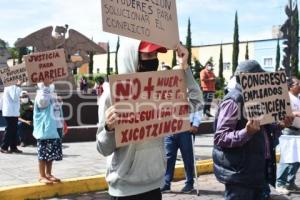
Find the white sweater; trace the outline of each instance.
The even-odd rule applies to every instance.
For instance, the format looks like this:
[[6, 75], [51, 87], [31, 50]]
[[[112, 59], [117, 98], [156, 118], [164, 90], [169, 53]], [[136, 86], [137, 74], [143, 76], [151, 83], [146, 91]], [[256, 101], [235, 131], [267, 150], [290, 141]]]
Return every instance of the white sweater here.
[[13, 85], [4, 88], [3, 99], [2, 113], [4, 117], [19, 117], [20, 113], [20, 100], [21, 88], [17, 86]]

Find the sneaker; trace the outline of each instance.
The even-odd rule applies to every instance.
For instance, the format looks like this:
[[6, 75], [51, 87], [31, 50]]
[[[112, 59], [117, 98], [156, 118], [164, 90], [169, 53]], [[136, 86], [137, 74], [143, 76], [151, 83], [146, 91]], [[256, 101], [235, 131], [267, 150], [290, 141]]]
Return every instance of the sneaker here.
[[27, 145], [23, 142], [21, 142], [20, 145], [20, 147], [26, 147]]
[[194, 189], [195, 188], [191, 185], [186, 185], [182, 188], [181, 192], [184, 193], [191, 193]]
[[160, 191], [163, 193], [170, 192], [171, 190], [170, 191], [170, 186], [168, 185], [164, 185], [161, 189], [160, 187]]
[[9, 154], [11, 153], [11, 151], [0, 148], [0, 152], [2, 153]]
[[206, 113], [206, 116], [209, 117], [214, 117], [212, 114], [208, 113]]
[[281, 186], [277, 186], [276, 189], [277, 192], [282, 195], [287, 195], [291, 192], [285, 187]]
[[286, 188], [289, 190], [294, 192], [299, 191], [300, 191], [300, 187], [299, 187], [294, 183], [290, 185]]
[[18, 153], [16, 154], [22, 153], [24, 152], [16, 148], [15, 149], [11, 149], [12, 154], [13, 153]]

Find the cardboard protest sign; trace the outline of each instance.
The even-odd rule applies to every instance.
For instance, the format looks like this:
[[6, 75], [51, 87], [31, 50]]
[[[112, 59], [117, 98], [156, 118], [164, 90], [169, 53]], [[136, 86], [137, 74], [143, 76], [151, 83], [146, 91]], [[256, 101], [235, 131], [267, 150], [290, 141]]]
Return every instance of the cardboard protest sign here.
[[179, 41], [179, 36], [176, 7], [176, 0], [126, 0], [128, 1], [120, 0], [101, 0], [102, 22], [103, 31], [109, 32], [128, 37], [151, 42], [155, 44], [163, 46], [170, 49], [175, 49]]
[[22, 82], [27, 82], [27, 75], [26, 68], [24, 63], [10, 67], [8, 67], [0, 68], [0, 77], [2, 81], [2, 82], [5, 87], [17, 84], [18, 79], [19, 80]]
[[150, 72], [120, 75], [113, 75], [109, 77], [110, 83], [112, 102], [115, 106], [118, 114], [118, 120], [115, 129], [116, 143], [117, 147], [139, 142], [154, 138], [163, 137], [169, 134], [182, 132], [190, 129], [189, 112], [189, 106], [186, 93], [187, 88], [186, 87], [183, 70], [173, 70], [171, 71]]
[[66, 78], [68, 75], [68, 69], [65, 57], [64, 49], [59, 49], [55, 50], [35, 53], [28, 55], [25, 56], [25, 62], [28, 75], [28, 79], [31, 84], [35, 84], [39, 82], [41, 82], [47, 77], [54, 80], [60, 80]]
[[247, 118], [259, 120], [261, 125], [277, 122], [283, 120], [286, 115], [292, 115], [292, 109], [291, 111], [290, 101], [288, 93], [287, 81], [285, 72], [277, 72], [273, 73], [246, 73], [240, 75], [240, 81], [242, 88], [243, 92], [243, 96], [245, 104], [244, 106]]

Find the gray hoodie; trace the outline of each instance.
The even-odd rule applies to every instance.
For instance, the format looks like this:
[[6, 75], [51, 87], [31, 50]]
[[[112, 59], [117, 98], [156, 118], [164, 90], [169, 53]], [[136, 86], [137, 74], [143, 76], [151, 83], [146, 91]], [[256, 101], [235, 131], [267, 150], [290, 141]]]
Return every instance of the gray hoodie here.
[[[109, 185], [109, 194], [118, 197], [135, 195], [147, 192], [158, 188], [162, 185], [165, 172], [166, 165], [163, 138], [159, 138], [146, 141], [135, 144], [131, 144], [124, 147], [116, 148], [114, 131], [106, 131], [104, 127], [105, 121], [105, 112], [111, 105], [110, 90], [106, 89], [102, 94], [99, 100], [99, 110], [103, 110], [99, 114], [99, 127], [97, 133], [97, 149], [99, 153], [105, 156], [108, 156], [108, 167], [106, 175], [106, 180]], [[138, 49], [140, 41], [127, 38], [122, 43], [119, 50], [118, 56], [119, 74], [133, 73], [137, 71], [138, 61]], [[190, 69], [186, 70], [186, 81], [188, 86], [190, 98], [194, 108], [201, 104], [199, 97], [200, 97], [200, 89], [197, 83], [195, 82]]]

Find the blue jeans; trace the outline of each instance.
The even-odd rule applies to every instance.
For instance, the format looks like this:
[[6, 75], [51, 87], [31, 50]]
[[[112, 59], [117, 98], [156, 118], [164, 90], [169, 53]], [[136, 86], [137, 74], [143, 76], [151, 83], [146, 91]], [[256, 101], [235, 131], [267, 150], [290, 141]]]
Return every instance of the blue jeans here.
[[194, 182], [193, 176], [194, 168], [193, 149], [192, 134], [189, 132], [184, 132], [178, 134], [167, 136], [164, 139], [165, 146], [166, 152], [167, 163], [167, 167], [165, 175], [165, 184], [169, 186], [171, 185], [171, 182], [173, 178], [175, 165], [177, 156], [178, 149], [181, 149], [180, 150], [184, 164], [186, 179], [186, 183], [184, 184], [193, 186]]
[[294, 163], [279, 163], [277, 173], [276, 185], [279, 186], [286, 186], [295, 184], [296, 175], [298, 170], [300, 166], [300, 163], [298, 162]]

